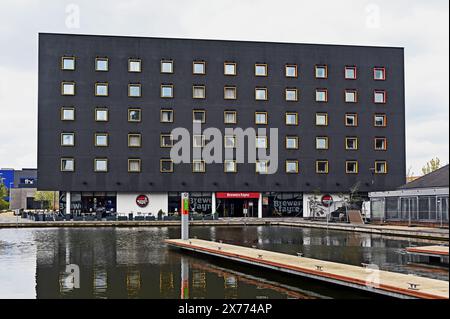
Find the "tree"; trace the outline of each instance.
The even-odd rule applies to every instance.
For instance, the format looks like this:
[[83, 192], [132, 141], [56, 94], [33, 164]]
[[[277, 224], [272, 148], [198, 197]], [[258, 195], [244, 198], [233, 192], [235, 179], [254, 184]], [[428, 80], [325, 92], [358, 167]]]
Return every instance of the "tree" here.
[[0, 180], [0, 210], [5, 210], [9, 208], [9, 204], [5, 199], [8, 195], [8, 190], [1, 179]]
[[437, 156], [436, 158], [432, 159], [428, 162], [426, 164], [422, 169], [423, 174], [426, 175], [430, 173], [435, 171], [440, 168], [440, 160]]
[[43, 206], [45, 206], [50, 208], [51, 209], [55, 209], [54, 205], [55, 197], [55, 192], [49, 191], [37, 191], [35, 194], [35, 201], [37, 201], [47, 204]]

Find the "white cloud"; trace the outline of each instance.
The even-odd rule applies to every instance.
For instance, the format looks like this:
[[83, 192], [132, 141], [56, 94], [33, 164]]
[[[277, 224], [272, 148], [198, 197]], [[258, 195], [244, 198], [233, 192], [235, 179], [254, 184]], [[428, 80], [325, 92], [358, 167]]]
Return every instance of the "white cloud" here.
[[[162, 1], [132, 0], [128, 1], [106, 0], [93, 1], [87, 0], [62, 1], [58, 0], [2, 0], [0, 4], [0, 41], [7, 44], [0, 51], [0, 166], [27, 167], [36, 165], [36, 120], [37, 32], [50, 32], [197, 38], [276, 41], [292, 42], [398, 46], [405, 47], [407, 119], [407, 166], [418, 172], [425, 162], [435, 156], [439, 156], [444, 162], [448, 162], [449, 76], [449, 3], [445, 0], [395, 0], [343, 0], [339, 1], [267, 0], [172, 0]], [[80, 6], [80, 29], [66, 29], [66, 5], [72, 3]], [[33, 92], [23, 92], [24, 85], [13, 85], [11, 79], [20, 83], [32, 83]], [[379, 26], [374, 28], [366, 22], [377, 20], [377, 16], [368, 16], [379, 12]], [[18, 125], [23, 129], [17, 130]]]

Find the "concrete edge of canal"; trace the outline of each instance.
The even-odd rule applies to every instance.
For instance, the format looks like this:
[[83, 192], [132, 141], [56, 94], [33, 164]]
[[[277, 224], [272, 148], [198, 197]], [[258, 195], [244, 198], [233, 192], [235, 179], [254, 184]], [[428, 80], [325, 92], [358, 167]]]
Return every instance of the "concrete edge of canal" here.
[[[190, 225], [194, 227], [197, 226], [280, 226], [310, 228], [326, 229], [333, 230], [358, 232], [392, 236], [418, 238], [445, 241], [449, 241], [449, 233], [448, 229], [415, 228], [413, 227], [397, 227], [370, 225], [332, 224], [327, 224], [323, 222], [312, 222], [300, 221], [290, 222], [269, 220], [254, 220], [250, 221], [236, 220], [218, 220], [214, 221], [190, 221]], [[180, 221], [45, 221], [43, 222], [6, 222], [0, 223], [0, 228], [41, 228], [74, 227], [157, 227], [180, 226]]]

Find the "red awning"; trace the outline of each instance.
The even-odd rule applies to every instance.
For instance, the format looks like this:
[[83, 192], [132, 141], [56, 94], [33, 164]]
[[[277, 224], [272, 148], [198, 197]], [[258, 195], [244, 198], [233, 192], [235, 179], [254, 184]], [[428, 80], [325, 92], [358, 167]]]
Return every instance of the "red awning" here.
[[216, 194], [216, 198], [221, 199], [259, 199], [260, 193], [254, 192], [219, 192], [217, 193]]

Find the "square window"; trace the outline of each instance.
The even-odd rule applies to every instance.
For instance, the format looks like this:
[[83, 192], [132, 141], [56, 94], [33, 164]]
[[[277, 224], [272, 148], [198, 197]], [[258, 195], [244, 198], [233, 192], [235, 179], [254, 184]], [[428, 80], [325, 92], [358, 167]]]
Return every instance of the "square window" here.
[[205, 161], [201, 160], [193, 160], [192, 167], [193, 172], [196, 173], [204, 173], [206, 170], [206, 166]]
[[163, 123], [172, 123], [174, 119], [174, 117], [173, 110], [169, 109], [162, 109], [160, 113], [160, 122]]
[[266, 125], [268, 122], [268, 116], [267, 112], [255, 112], [255, 124], [258, 125]]
[[296, 89], [286, 89], [285, 92], [285, 97], [286, 101], [298, 101], [298, 90]]
[[205, 146], [205, 136], [203, 135], [193, 135], [193, 147], [196, 148], [200, 148]]
[[285, 121], [286, 125], [298, 125], [298, 113], [294, 112], [287, 112], [285, 115]]
[[61, 69], [64, 70], [71, 71], [75, 70], [75, 57], [62, 57], [61, 64]]
[[206, 121], [206, 111], [202, 110], [193, 110], [193, 122], [196, 123], [205, 123]]
[[205, 99], [206, 97], [206, 90], [205, 86], [193, 86], [193, 98], [196, 99]]
[[316, 173], [321, 174], [328, 174], [329, 170], [329, 165], [328, 161], [324, 160], [318, 160], [320, 161], [316, 161]]
[[255, 64], [255, 76], [267, 76], [268, 74], [268, 70], [267, 64]]
[[266, 174], [268, 171], [268, 161], [266, 160], [257, 160], [256, 163], [256, 173], [261, 174]]
[[377, 127], [386, 127], [387, 121], [386, 115], [384, 114], [375, 114], [374, 117], [374, 126]]
[[75, 95], [75, 83], [73, 82], [62, 82], [61, 87], [61, 94], [64, 95], [72, 96]]
[[161, 98], [173, 98], [173, 85], [161, 85], [161, 90], [160, 94]]
[[136, 72], [141, 72], [141, 60], [139, 59], [129, 59], [128, 64], [128, 71], [131, 72], [135, 73]]
[[298, 141], [299, 140], [298, 137], [294, 136], [287, 136], [285, 142], [286, 149], [292, 150], [293, 149], [297, 149], [299, 148]]
[[267, 136], [257, 136], [255, 142], [257, 150], [258, 149], [263, 149], [267, 148]]
[[75, 144], [75, 134], [73, 133], [62, 133], [61, 136], [61, 146], [74, 146]]
[[173, 146], [173, 136], [169, 134], [161, 134], [160, 139], [160, 147], [164, 148], [168, 148]]
[[141, 84], [129, 84], [128, 87], [128, 96], [131, 97], [141, 97]]
[[387, 139], [384, 137], [376, 137], [374, 141], [374, 144], [375, 150], [379, 150], [383, 151], [387, 150]]
[[193, 74], [198, 75], [202, 75], [206, 74], [206, 63], [204, 62], [200, 62], [196, 61], [194, 62], [193, 63]]
[[141, 109], [128, 109], [128, 122], [141, 122]]
[[316, 65], [315, 68], [315, 77], [318, 79], [326, 79], [328, 76], [328, 67], [325, 65]]
[[267, 94], [267, 88], [255, 88], [255, 100], [266, 100], [268, 99]]
[[161, 73], [173, 73], [173, 61], [169, 60], [165, 60], [161, 61]]
[[357, 174], [358, 172], [358, 162], [356, 161], [346, 161], [346, 173], [349, 174]]
[[294, 160], [287, 160], [285, 164], [286, 164], [286, 173], [290, 174], [294, 174], [298, 173], [298, 161]]
[[137, 173], [141, 172], [141, 160], [139, 159], [128, 159], [128, 172], [133, 173]]
[[108, 83], [96, 83], [95, 86], [95, 96], [108, 96]]
[[316, 89], [316, 102], [327, 102], [328, 100], [328, 91], [325, 89]]
[[233, 100], [237, 98], [237, 88], [235, 87], [224, 87], [224, 99], [227, 100]]
[[95, 113], [95, 121], [102, 122], [107, 122], [108, 120], [108, 109], [104, 108], [96, 108]]
[[357, 101], [357, 91], [355, 90], [345, 90], [345, 102], [348, 103], [356, 103]]
[[161, 159], [160, 162], [160, 172], [165, 173], [172, 173], [174, 171], [173, 166], [173, 161], [169, 159]]
[[354, 137], [347, 137], [345, 140], [345, 144], [346, 150], [357, 150], [358, 148], [358, 138]]
[[237, 88], [235, 87], [224, 87], [224, 99], [227, 100], [233, 100], [237, 99]]
[[61, 161], [61, 171], [66, 172], [70, 172], [74, 171], [75, 162], [73, 158], [62, 158]]
[[357, 114], [349, 113], [345, 115], [345, 125], [351, 127], [356, 127], [358, 124], [358, 119]]
[[61, 120], [64, 121], [74, 121], [75, 119], [75, 109], [72, 107], [62, 107], [61, 110]]
[[285, 68], [285, 76], [289, 78], [297, 78], [298, 74], [298, 69], [297, 65], [286, 65]]
[[345, 67], [345, 79], [350, 80], [355, 80], [357, 77], [357, 68], [354, 66], [349, 66]]
[[224, 172], [227, 173], [236, 173], [237, 171], [237, 165], [235, 160], [225, 160], [224, 163]]
[[96, 58], [95, 63], [95, 70], [101, 72], [105, 72], [109, 70], [109, 62], [108, 58]]
[[237, 112], [235, 111], [225, 111], [224, 114], [224, 123], [227, 124], [236, 124], [237, 122]]
[[224, 147], [227, 148], [236, 148], [236, 136], [232, 136], [226, 135], [224, 138]]
[[237, 73], [237, 64], [233, 62], [225, 62], [224, 65], [224, 75], [235, 76]]
[[327, 150], [328, 148], [328, 137], [316, 137], [316, 149], [319, 150]]
[[374, 80], [381, 81], [387, 80], [386, 79], [386, 69], [383, 67], [378, 67], [374, 68]]
[[137, 133], [132, 133], [134, 134], [128, 134], [128, 147], [135, 148], [141, 147], [141, 134]]
[[375, 174], [387, 174], [387, 163], [384, 161], [376, 161], [375, 164]]
[[379, 104], [385, 104], [386, 102], [386, 92], [384, 91], [374, 91], [374, 103]]
[[327, 113], [316, 113], [316, 125], [319, 126], [327, 126], [328, 124], [328, 117]]
[[108, 160], [106, 159], [95, 159], [94, 162], [94, 171], [97, 172], [107, 172], [108, 170]]
[[98, 147], [107, 147], [108, 145], [108, 134], [106, 133], [96, 133], [95, 136], [95, 146]]

